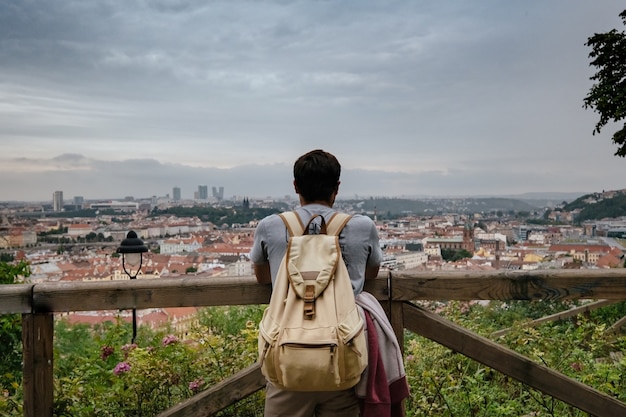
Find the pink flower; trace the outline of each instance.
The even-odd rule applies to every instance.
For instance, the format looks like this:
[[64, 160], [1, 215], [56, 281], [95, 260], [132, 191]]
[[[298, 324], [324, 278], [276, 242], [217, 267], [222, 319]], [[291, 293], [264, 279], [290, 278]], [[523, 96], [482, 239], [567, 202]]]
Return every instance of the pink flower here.
[[137, 344], [133, 343], [131, 344], [126, 344], [121, 347], [121, 349], [124, 353], [125, 354], [124, 357], [126, 359], [131, 351], [138, 347]]
[[166, 335], [162, 340], [162, 344], [163, 346], [167, 346], [171, 344], [174, 344], [178, 342], [178, 338], [176, 336], [172, 335]]
[[571, 369], [577, 372], [583, 371], [582, 370], [583, 367], [582, 364], [578, 362], [574, 362], [570, 364]]
[[139, 346], [135, 343], [131, 343], [133, 344], [126, 344], [121, 347], [122, 350], [126, 352], [132, 351], [133, 350]]
[[123, 373], [129, 372], [131, 370], [131, 366], [126, 362], [121, 362], [117, 364], [114, 369], [113, 372], [115, 375], [119, 375]]
[[114, 348], [110, 346], [106, 345], [105, 345], [101, 347], [101, 352], [100, 356], [103, 361], [104, 361], [114, 353]]
[[201, 379], [197, 379], [189, 383], [189, 389], [194, 393], [198, 391], [203, 384], [205, 382]]

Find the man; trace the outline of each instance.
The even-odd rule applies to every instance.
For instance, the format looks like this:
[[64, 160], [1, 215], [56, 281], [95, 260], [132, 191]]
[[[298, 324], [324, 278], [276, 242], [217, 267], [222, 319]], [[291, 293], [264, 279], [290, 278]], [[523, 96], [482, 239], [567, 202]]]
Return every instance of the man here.
[[[335, 156], [322, 150], [314, 150], [299, 157], [293, 167], [295, 192], [299, 195], [300, 207], [296, 210], [303, 223], [307, 224], [313, 215], [320, 214], [327, 222], [335, 211], [332, 207], [338, 192], [341, 167]], [[354, 388], [342, 391], [320, 392], [298, 392], [282, 390], [268, 383], [266, 396], [265, 417], [355, 417], [359, 416], [359, 404]], [[362, 293], [365, 280], [377, 276], [382, 257], [377, 230], [373, 221], [368, 216], [354, 215], [346, 225], [339, 236], [339, 241], [343, 258], [348, 270], [355, 295]], [[271, 215], [262, 220], [258, 225], [255, 233], [254, 244], [250, 254], [258, 282], [264, 284], [274, 283], [279, 266], [286, 250], [289, 236], [282, 219], [277, 215]]]

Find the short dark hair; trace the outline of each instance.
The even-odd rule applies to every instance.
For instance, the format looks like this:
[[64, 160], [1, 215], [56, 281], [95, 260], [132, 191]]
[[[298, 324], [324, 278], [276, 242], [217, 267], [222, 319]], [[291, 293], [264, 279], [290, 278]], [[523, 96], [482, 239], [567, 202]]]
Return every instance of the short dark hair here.
[[341, 168], [340, 164], [335, 156], [318, 148], [303, 155], [296, 160], [293, 171], [295, 184], [300, 195], [308, 202], [321, 201], [330, 201], [334, 192], [338, 189]]

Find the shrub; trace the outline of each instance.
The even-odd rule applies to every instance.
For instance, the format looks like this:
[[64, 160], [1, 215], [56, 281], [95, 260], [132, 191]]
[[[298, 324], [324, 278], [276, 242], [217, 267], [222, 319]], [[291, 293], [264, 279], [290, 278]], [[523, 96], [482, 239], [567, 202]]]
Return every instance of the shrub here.
[[[451, 302], [437, 308], [438, 313], [459, 324], [480, 334], [487, 335], [495, 330], [492, 319], [496, 316], [508, 327], [510, 315], [517, 319], [509, 333], [499, 338], [497, 342], [540, 363], [602, 391], [622, 401], [626, 400], [626, 377], [624, 373], [626, 362], [619, 353], [624, 343], [625, 337], [616, 338], [605, 332], [606, 326], [585, 316], [558, 322], [546, 323], [536, 328], [524, 326], [523, 316], [535, 318], [565, 307], [559, 303], [514, 303], [511, 309], [501, 303], [495, 302], [485, 306], [474, 304]], [[573, 416], [588, 416], [585, 413], [549, 396], [543, 394], [479, 363], [427, 339], [407, 332], [405, 347], [405, 364], [412, 392], [411, 398], [406, 401], [407, 416]], [[594, 316], [607, 318], [607, 313], [595, 312]], [[619, 316], [611, 316], [612, 320], [619, 320]]]
[[[107, 417], [136, 416], [152, 416], [215, 384], [256, 361], [256, 325], [251, 321], [235, 334], [217, 334], [203, 324], [194, 328], [185, 340], [166, 332], [152, 332], [141, 326], [137, 344], [129, 344], [122, 341], [130, 339], [128, 325], [121, 322], [108, 324], [95, 328], [90, 336], [85, 334], [83, 326], [70, 326], [63, 324], [57, 326], [56, 345], [67, 349], [55, 349], [55, 414], [59, 416], [87, 417], [95, 415]], [[233, 407], [221, 415], [255, 415], [256, 410], [262, 409], [261, 398], [257, 396]], [[81, 342], [68, 349], [70, 341], [77, 342], [79, 334]]]
[[[129, 324], [121, 321], [96, 326], [72, 325], [60, 319], [55, 324], [55, 415], [79, 417], [96, 415], [107, 417], [130, 416], [152, 416], [217, 383], [256, 361], [257, 324], [264, 306], [234, 306], [204, 308], [199, 315], [199, 325], [192, 329], [184, 339], [168, 331], [154, 331], [140, 326], [136, 345], [128, 344], [132, 331]], [[470, 330], [487, 337], [494, 331], [510, 326], [510, 332], [498, 338], [498, 342], [534, 360], [626, 402], [626, 360], [623, 356], [626, 338], [606, 332], [607, 327], [625, 314], [625, 302], [559, 322], [544, 323], [539, 327], [524, 326], [528, 320], [571, 307], [571, 303], [492, 302], [487, 305], [462, 302], [428, 303], [426, 307]], [[558, 416], [581, 417], [587, 414], [539, 392], [464, 356], [422, 337], [406, 332], [405, 347], [405, 364], [412, 395], [406, 402], [406, 417], [439, 416], [449, 417], [466, 416], [514, 416], [535, 417]], [[263, 394], [262, 390], [219, 413], [219, 417], [254, 417], [263, 415]], [[0, 395], [0, 416], [21, 416], [21, 392], [16, 388], [12, 393]]]

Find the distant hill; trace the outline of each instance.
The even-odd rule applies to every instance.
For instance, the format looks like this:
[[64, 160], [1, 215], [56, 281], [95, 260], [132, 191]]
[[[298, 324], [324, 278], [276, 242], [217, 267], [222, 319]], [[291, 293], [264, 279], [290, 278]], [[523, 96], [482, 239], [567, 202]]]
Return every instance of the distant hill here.
[[560, 205], [564, 202], [571, 202], [579, 198], [587, 193], [581, 192], [536, 192], [532, 193], [527, 193], [516, 195], [501, 196], [503, 197], [515, 199], [523, 201], [529, 204], [541, 207], [553, 207]]
[[531, 212], [548, 208], [553, 208], [580, 198], [585, 193], [581, 192], [531, 192], [522, 194], [497, 196], [491, 195], [467, 196], [413, 196], [404, 198], [394, 197], [369, 197], [358, 200], [351, 199], [342, 201], [351, 206], [357, 205], [362, 211], [371, 213], [375, 211], [380, 215], [386, 215], [397, 216], [405, 214], [414, 214], [421, 215], [457, 212], [462, 214], [502, 212]]
[[572, 201], [586, 194], [588, 194], [584, 192], [530, 192], [514, 195], [506, 195], [501, 197], [513, 198], [523, 200], [544, 200], [559, 201], [559, 203], [563, 201]]
[[376, 198], [373, 197], [361, 200], [341, 200], [336, 203], [345, 204], [369, 213], [377, 212], [380, 216], [393, 216], [413, 214], [418, 215], [427, 215], [449, 213], [471, 214], [476, 213], [513, 212], [532, 212], [544, 207], [539, 204], [535, 204], [531, 202], [510, 198], [487, 197], [481, 198], [428, 198], [412, 199], [390, 198]]
[[563, 207], [564, 210], [569, 211], [580, 210], [580, 212], [576, 217], [576, 222], [582, 222], [586, 220], [594, 220], [606, 218], [613, 218], [626, 216], [626, 190], [618, 190], [614, 191], [606, 191], [588, 194], [582, 196]]

